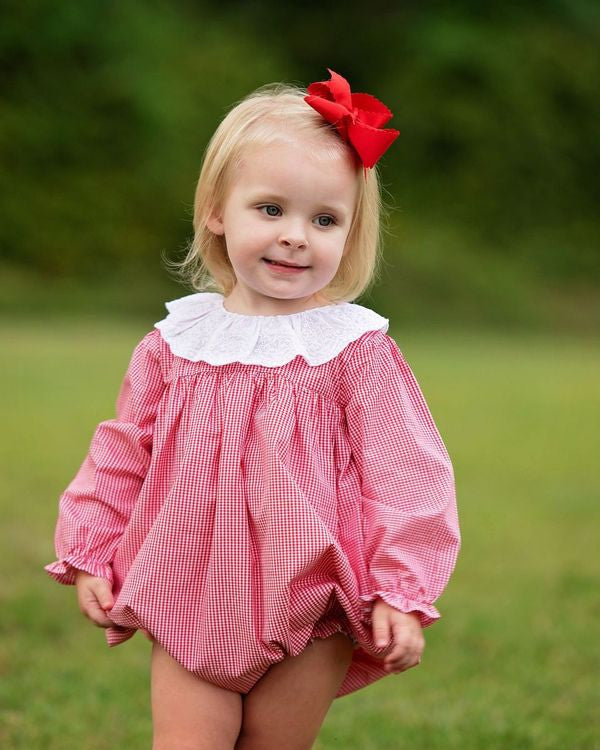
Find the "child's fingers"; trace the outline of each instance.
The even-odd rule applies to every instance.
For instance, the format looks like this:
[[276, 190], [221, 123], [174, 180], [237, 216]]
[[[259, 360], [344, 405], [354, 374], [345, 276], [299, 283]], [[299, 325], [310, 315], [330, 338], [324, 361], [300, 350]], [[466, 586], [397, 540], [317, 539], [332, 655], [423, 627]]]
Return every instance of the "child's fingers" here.
[[99, 605], [97, 601], [93, 600], [88, 602], [85, 612], [86, 615], [96, 624], [103, 627], [109, 627], [115, 624], [107, 616], [104, 611]]
[[385, 670], [389, 672], [403, 672], [410, 668], [417, 666], [421, 661], [421, 657], [417, 651], [409, 651], [411, 652], [406, 652], [404, 656], [394, 661], [385, 660], [383, 665]]
[[384, 663], [385, 668], [389, 671], [403, 671], [420, 663], [422, 654], [425, 644], [425, 640], [421, 633], [408, 628], [404, 627], [402, 623], [395, 623], [392, 627], [394, 635], [394, 647], [385, 658]]
[[377, 647], [383, 647], [387, 645], [390, 640], [391, 635], [390, 628], [390, 624], [388, 614], [384, 609], [373, 609], [372, 620], [373, 639]]
[[89, 619], [96, 624], [103, 627], [107, 627], [114, 624], [107, 616], [104, 609], [100, 605], [95, 595], [92, 591], [84, 591], [81, 595], [79, 603], [80, 611]]
[[112, 608], [114, 601], [110, 583], [105, 579], [93, 577], [85, 578], [84, 584], [78, 587], [78, 595], [79, 607], [82, 613], [98, 626], [105, 627], [109, 627], [114, 624], [108, 617], [106, 613]]

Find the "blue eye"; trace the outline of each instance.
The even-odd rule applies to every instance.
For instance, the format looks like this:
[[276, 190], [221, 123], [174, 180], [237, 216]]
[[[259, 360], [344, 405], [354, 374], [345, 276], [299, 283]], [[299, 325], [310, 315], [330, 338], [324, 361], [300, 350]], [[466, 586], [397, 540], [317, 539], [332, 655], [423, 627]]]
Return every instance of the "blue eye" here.
[[[335, 223], [333, 217], [326, 215], [322, 215], [318, 217], [319, 222], [319, 226], [326, 227], [330, 226]], [[331, 223], [323, 224], [321, 223], [320, 219], [326, 219]]]
[[[260, 206], [258, 210], [267, 209], [267, 215], [272, 216], [278, 216], [277, 212], [280, 210], [276, 205], [272, 204], [267, 204], [269, 205]], [[270, 212], [269, 209], [274, 209], [275, 213]]]
[[[266, 204], [262, 206], [258, 206], [258, 210], [265, 211], [267, 216], [275, 217], [281, 215], [281, 209], [277, 205], [273, 204]], [[321, 215], [317, 217], [318, 225], [324, 228], [329, 227], [337, 223], [332, 216], [326, 215]], [[324, 220], [328, 223], [323, 223], [322, 220]]]

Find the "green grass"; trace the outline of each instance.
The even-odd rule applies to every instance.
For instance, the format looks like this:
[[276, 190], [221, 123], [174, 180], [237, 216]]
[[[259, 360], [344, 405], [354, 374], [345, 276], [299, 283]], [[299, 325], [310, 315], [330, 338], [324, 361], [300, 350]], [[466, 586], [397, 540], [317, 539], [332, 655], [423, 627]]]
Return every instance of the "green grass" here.
[[[600, 748], [600, 727], [592, 715], [598, 704], [600, 619], [598, 533], [597, 426], [600, 422], [600, 345], [591, 339], [530, 334], [400, 331], [392, 332], [417, 376], [454, 463], [463, 541], [462, 552], [448, 589], [437, 602], [443, 618], [425, 631], [426, 645], [422, 665], [333, 702], [316, 747], [367, 750], [567, 750]], [[78, 611], [74, 588], [59, 586], [42, 569], [54, 559], [53, 536], [58, 497], [79, 466], [97, 421], [113, 416], [117, 390], [132, 349], [151, 323], [43, 320], [1, 325], [6, 364], [0, 372], [3, 396], [2, 567], [0, 579], [0, 746], [18, 750], [93, 750], [150, 748], [149, 665], [150, 644], [139, 635], [116, 649], [106, 647], [103, 631], [91, 625]]]

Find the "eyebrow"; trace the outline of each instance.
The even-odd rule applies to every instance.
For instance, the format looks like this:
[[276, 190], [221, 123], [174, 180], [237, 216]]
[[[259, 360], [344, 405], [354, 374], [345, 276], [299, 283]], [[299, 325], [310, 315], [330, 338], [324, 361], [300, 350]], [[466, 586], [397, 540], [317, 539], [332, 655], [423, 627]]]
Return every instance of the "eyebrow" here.
[[[268, 191], [261, 191], [252, 194], [250, 198], [251, 202], [273, 200], [284, 204], [286, 201], [285, 197], [279, 195]], [[323, 210], [327, 210], [340, 215], [346, 215], [346, 209], [341, 204], [329, 203], [330, 204], [323, 203], [318, 204]]]

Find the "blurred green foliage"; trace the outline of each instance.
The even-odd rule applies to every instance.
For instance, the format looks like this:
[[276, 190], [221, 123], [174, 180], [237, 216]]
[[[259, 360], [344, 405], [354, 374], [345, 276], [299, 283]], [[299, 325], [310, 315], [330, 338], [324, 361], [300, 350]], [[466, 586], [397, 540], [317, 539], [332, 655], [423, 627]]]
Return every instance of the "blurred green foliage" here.
[[597, 134], [600, 111], [600, 5], [584, 0], [482, 4], [473, 0], [452, 2], [343, 2], [290, 4], [175, 0], [171, 2], [8, 0], [3, 5], [0, 41], [2, 87], [0, 251], [6, 268], [26, 269], [44, 280], [111, 278], [115, 272], [165, 274], [159, 255], [180, 258], [192, 233], [191, 218], [193, 195], [203, 151], [215, 127], [235, 101], [266, 82], [280, 80], [303, 85], [328, 78], [327, 66], [345, 75], [355, 91], [369, 91], [389, 105], [402, 135], [381, 161], [386, 198], [392, 209], [385, 257], [401, 272], [431, 278], [430, 287], [445, 288], [451, 258], [440, 271], [425, 250], [434, 235], [443, 253], [444, 237], [452, 237], [451, 251], [462, 266], [474, 259], [493, 268], [503, 265], [542, 283], [595, 285], [600, 279], [597, 208], [599, 195], [600, 143]]

